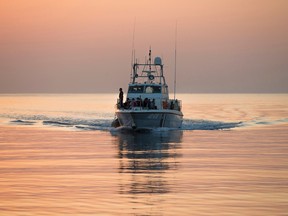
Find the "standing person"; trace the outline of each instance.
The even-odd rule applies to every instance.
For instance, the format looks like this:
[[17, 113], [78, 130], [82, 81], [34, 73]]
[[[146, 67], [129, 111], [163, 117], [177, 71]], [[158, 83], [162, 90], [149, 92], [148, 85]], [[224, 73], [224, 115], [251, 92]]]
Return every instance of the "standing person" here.
[[119, 90], [119, 95], [120, 107], [123, 107], [123, 92], [121, 87]]

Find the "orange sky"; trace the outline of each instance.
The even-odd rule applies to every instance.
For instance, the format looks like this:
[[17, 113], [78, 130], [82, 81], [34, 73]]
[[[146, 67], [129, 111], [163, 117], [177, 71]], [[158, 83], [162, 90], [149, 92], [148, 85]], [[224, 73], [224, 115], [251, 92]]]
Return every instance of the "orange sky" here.
[[4, 93], [9, 92], [21, 93], [30, 92], [48, 92], [55, 93], [116, 92], [121, 85], [125, 90], [129, 80], [133, 29], [134, 19], [136, 24], [135, 33], [135, 41], [136, 55], [141, 61], [147, 56], [150, 45], [154, 56], [160, 55], [163, 59], [169, 84], [173, 83], [175, 24], [177, 19], [178, 27], [178, 75], [177, 80], [179, 92], [189, 92], [193, 93], [204, 92], [219, 93], [228, 92], [288, 92], [288, 26], [288, 0], [204, 0], [199, 1], [187, 0], [148, 0], [144, 1], [132, 0], [40, 0], [0, 0], [0, 92]]

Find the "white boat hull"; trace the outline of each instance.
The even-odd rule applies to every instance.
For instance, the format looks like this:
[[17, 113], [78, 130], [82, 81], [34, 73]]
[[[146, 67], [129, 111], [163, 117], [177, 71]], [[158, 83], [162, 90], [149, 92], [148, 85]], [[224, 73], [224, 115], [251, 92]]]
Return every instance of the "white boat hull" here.
[[172, 128], [181, 128], [182, 123], [183, 119], [183, 115], [182, 112], [174, 110], [118, 110], [116, 113], [120, 126], [129, 127], [130, 127], [134, 129], [147, 129], [163, 127]]

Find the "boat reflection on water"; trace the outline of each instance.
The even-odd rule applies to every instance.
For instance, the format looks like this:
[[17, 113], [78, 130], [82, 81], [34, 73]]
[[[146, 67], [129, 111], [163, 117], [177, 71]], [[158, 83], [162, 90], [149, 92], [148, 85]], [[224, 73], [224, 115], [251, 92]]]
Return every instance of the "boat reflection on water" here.
[[139, 194], [148, 193], [169, 193], [169, 179], [167, 176], [169, 172], [172, 176], [175, 173], [172, 171], [177, 169], [179, 165], [177, 162], [177, 158], [181, 156], [178, 149], [181, 147], [182, 136], [183, 132], [178, 130], [173, 130], [173, 131], [141, 133], [117, 133], [112, 135], [117, 137], [116, 143], [118, 147], [119, 171], [122, 181], [120, 185], [120, 193]]

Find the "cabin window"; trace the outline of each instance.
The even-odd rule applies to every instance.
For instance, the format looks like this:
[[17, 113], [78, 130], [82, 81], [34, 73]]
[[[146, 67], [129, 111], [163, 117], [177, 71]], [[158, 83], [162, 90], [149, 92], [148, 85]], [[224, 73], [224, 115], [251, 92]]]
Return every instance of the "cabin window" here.
[[153, 92], [156, 93], [161, 93], [161, 86], [154, 86], [153, 88]]
[[143, 93], [143, 86], [130, 86], [128, 92], [129, 93]]

